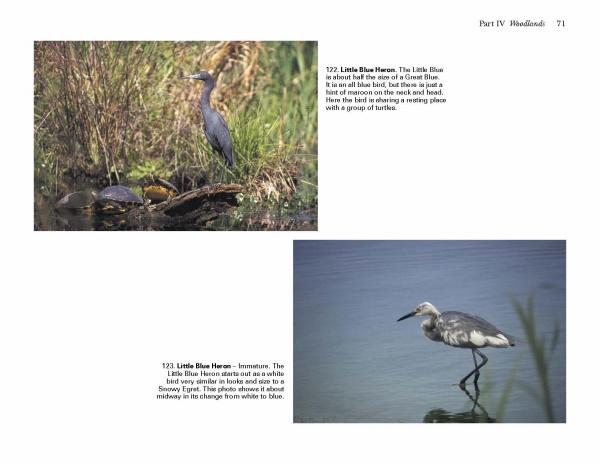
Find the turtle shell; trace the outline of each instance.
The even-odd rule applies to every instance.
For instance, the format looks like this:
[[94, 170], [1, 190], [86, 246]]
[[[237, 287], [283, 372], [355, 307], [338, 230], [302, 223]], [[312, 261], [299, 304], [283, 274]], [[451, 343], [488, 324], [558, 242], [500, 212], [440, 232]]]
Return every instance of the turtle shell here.
[[90, 211], [96, 200], [97, 196], [97, 192], [93, 190], [88, 191], [79, 191], [71, 193], [62, 198], [56, 203], [55, 208], [64, 210], [81, 211], [81, 212]]
[[159, 203], [168, 200], [169, 198], [177, 196], [179, 194], [178, 190], [174, 185], [167, 181], [163, 179], [158, 178], [154, 178], [149, 182], [143, 186], [143, 190], [145, 198], [149, 199], [153, 203]]
[[100, 212], [106, 214], [121, 214], [135, 207], [143, 205], [143, 200], [130, 189], [121, 185], [107, 187], [98, 194], [96, 200], [96, 209]]

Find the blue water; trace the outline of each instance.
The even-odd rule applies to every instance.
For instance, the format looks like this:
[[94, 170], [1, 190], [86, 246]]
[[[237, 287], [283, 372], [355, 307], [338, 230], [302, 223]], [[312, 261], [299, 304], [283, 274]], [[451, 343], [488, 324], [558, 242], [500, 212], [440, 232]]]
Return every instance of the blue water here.
[[[548, 348], [558, 326], [558, 342], [548, 359], [550, 392], [555, 422], [565, 422], [566, 348], [565, 241], [294, 241], [294, 420], [298, 422], [415, 422], [477, 420], [512, 422], [548, 422], [547, 412], [535, 395], [541, 395], [540, 383], [526, 338], [510, 299], [512, 294], [522, 303], [533, 292], [538, 336], [544, 336]], [[469, 386], [472, 400], [455, 384], [473, 368], [472, 351], [447, 346], [425, 338], [420, 327], [421, 317], [395, 322], [423, 301], [431, 301], [440, 311], [457, 310], [476, 314], [516, 338], [517, 346], [505, 349], [486, 348], [482, 351], [490, 358], [479, 380], [480, 396]], [[509, 393], [505, 402], [500, 401], [504, 389]], [[512, 372], [513, 382], [507, 387]]]

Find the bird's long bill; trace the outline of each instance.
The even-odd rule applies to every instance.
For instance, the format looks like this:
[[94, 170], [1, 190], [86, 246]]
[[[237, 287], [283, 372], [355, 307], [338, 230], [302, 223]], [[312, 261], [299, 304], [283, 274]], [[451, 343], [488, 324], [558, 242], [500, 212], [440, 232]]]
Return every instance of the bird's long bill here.
[[196, 79], [201, 75], [199, 74], [194, 74], [192, 75], [180, 77], [183, 79]]
[[413, 311], [408, 314], [399, 318], [397, 321], [398, 322], [414, 316], [415, 316], [415, 312]]

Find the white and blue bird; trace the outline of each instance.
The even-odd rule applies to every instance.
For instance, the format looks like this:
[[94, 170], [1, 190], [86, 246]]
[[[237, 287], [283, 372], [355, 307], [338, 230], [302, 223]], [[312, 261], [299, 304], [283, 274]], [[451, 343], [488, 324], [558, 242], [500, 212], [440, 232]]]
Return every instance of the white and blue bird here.
[[[460, 380], [459, 386], [464, 389], [466, 381], [475, 373], [474, 384], [478, 390], [477, 380], [480, 374], [479, 370], [487, 363], [488, 358], [478, 350], [485, 347], [506, 348], [515, 345], [514, 339], [482, 318], [458, 311], [449, 311], [440, 313], [434, 305], [428, 302], [423, 302], [407, 315], [401, 317], [396, 321], [401, 321], [414, 316], [426, 316], [426, 320], [422, 322], [421, 327], [426, 337], [434, 341], [442, 342], [450, 346], [471, 349], [475, 366], [475, 369]], [[477, 365], [476, 352], [481, 357], [482, 363]]]

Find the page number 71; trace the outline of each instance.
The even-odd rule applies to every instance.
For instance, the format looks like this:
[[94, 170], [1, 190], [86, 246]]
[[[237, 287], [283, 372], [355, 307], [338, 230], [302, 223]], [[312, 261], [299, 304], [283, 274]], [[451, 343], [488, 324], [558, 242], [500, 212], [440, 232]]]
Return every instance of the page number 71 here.
[[560, 19], [556, 20], [557, 22], [557, 26], [560, 27], [565, 27], [565, 21]]

